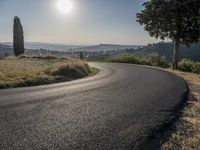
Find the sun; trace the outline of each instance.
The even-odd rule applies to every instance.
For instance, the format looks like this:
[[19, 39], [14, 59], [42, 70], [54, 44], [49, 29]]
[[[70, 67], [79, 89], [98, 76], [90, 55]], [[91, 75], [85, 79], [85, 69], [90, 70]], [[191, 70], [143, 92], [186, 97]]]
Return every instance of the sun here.
[[73, 2], [72, 4], [71, 0], [58, 0], [57, 4], [58, 8], [59, 11], [64, 14], [68, 14], [68, 13], [72, 12], [73, 8]]

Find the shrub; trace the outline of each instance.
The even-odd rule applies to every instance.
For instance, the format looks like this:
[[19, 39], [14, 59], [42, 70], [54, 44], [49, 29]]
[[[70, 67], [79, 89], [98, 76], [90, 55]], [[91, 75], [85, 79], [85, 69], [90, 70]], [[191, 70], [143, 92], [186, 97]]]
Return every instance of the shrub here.
[[149, 54], [146, 59], [147, 59], [147, 62], [152, 66], [156, 66], [160, 67], [165, 68], [169, 67], [169, 63], [165, 60], [165, 58], [160, 56], [156, 53], [151, 53], [153, 54]]
[[200, 74], [200, 62], [195, 62], [191, 60], [185, 59], [181, 60], [179, 63], [179, 65], [178, 69], [185, 72], [190, 72], [198, 74]]
[[187, 72], [191, 72], [192, 70], [193, 62], [190, 60], [184, 59], [179, 62], [179, 66], [178, 69], [180, 69], [182, 71]]
[[192, 72], [198, 74], [200, 74], [200, 62], [196, 63], [194, 63], [192, 68]]
[[132, 55], [124, 55], [116, 56], [108, 60], [112, 62], [123, 63], [129, 63], [136, 64], [147, 65], [160, 67], [165, 68], [169, 67], [169, 63], [166, 61], [164, 57], [161, 57], [157, 54], [153, 54], [155, 53], [151, 54], [146, 57], [142, 58], [143, 57], [139, 57]]
[[133, 55], [119, 55], [121, 56], [116, 56], [110, 59], [109, 61], [114, 62], [121, 63], [125, 63], [140, 64], [146, 64], [146, 61], [141, 58], [137, 57]]

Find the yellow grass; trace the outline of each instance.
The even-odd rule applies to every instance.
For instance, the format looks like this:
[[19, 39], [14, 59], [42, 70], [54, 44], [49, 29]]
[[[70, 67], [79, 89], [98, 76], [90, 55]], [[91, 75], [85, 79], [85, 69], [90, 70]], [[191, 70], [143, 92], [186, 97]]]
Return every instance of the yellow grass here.
[[[12, 57], [8, 58], [2, 59], [0, 61], [0, 88], [16, 87], [23, 86], [30, 86], [35, 85], [48, 84], [57, 82], [66, 81], [74, 79], [83, 77], [91, 74], [94, 71], [86, 64], [88, 63], [78, 60], [54, 59], [41, 59], [25, 58], [21, 58]], [[54, 74], [54, 72], [58, 72], [61, 74], [55, 74]], [[63, 70], [59, 72], [62, 67]], [[66, 74], [62, 74], [63, 72]]]

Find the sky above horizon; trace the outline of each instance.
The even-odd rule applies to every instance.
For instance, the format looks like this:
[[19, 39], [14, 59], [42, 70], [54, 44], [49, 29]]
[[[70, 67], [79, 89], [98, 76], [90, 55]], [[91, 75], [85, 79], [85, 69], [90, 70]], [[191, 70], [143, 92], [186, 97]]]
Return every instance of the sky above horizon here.
[[14, 16], [19, 16], [24, 29], [24, 36], [26, 42], [49, 42], [53, 43], [76, 44], [97, 44], [101, 43], [120, 44], [146, 44], [159, 41], [155, 39], [150, 37], [143, 27], [139, 25], [136, 21], [136, 13], [142, 9], [142, 3], [146, 0], [71, 0], [73, 8], [67, 13], [63, 12], [62, 9], [63, 8], [59, 9], [57, 4], [59, 0], [0, 0], [0, 42], [8, 42], [12, 41], [13, 20]]

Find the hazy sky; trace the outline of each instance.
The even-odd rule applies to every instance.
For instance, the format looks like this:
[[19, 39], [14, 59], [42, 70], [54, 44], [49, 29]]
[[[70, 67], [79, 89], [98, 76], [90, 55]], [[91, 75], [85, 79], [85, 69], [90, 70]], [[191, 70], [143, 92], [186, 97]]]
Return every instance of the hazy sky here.
[[71, 0], [73, 7], [72, 11], [65, 14], [60, 11], [57, 6], [58, 0], [0, 0], [0, 42], [5, 41], [12, 41], [12, 36], [13, 20], [14, 16], [19, 16], [21, 20], [24, 29], [25, 37], [25, 41], [30, 42], [50, 42], [54, 43], [77, 44], [97, 44], [101, 43], [124, 44], [145, 44], [157, 41], [153, 38], [150, 38], [147, 33], [136, 21], [136, 13], [142, 9], [142, 4], [145, 0]]

